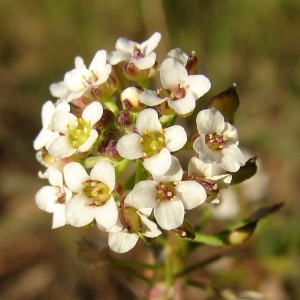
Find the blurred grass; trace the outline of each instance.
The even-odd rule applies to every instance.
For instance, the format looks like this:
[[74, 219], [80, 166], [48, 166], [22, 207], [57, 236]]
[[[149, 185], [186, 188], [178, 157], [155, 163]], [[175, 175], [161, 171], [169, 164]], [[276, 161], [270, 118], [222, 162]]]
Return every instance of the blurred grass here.
[[[51, 215], [38, 211], [34, 203], [34, 194], [44, 182], [38, 181], [36, 174], [40, 167], [35, 160], [32, 142], [40, 129], [40, 106], [51, 97], [48, 88], [50, 83], [61, 80], [65, 72], [73, 67], [74, 56], [81, 55], [88, 65], [97, 49], [113, 50], [116, 39], [122, 36], [138, 41], [143, 41], [156, 30], [162, 32], [163, 37], [157, 51], [160, 62], [171, 48], [180, 46], [186, 53], [196, 49], [201, 69], [212, 81], [212, 88], [203, 101], [226, 89], [235, 81], [241, 102], [236, 118], [241, 144], [260, 157], [271, 180], [269, 193], [263, 203], [271, 204], [283, 201], [285, 205], [282, 211], [262, 222], [249, 247], [253, 250], [241, 269], [247, 272], [247, 268], [254, 262], [256, 268], [241, 280], [244, 288], [265, 291], [272, 288], [278, 292], [272, 299], [298, 299], [300, 275], [298, 269], [299, 263], [300, 231], [298, 219], [299, 207], [300, 158], [299, 154], [300, 134], [300, 38], [300, 2], [295, 0], [252, 1], [166, 0], [162, 1], [130, 0], [106, 1], [63, 1], [5, 0], [0, 2], [0, 150], [1, 162], [0, 177], [2, 182], [0, 209], [0, 270], [0, 299], [53, 299], [68, 286], [71, 292], [65, 299], [118, 299], [118, 289], [106, 294], [95, 285], [96, 275], [87, 275], [86, 267], [71, 258], [77, 250], [74, 244], [80, 234], [76, 229], [66, 228], [50, 231]], [[27, 285], [28, 292], [24, 295], [24, 280], [31, 274], [44, 274], [46, 269], [49, 275], [39, 287]], [[26, 251], [33, 251], [34, 255], [27, 255], [23, 244], [30, 245], [34, 242], [39, 243]], [[15, 267], [9, 267], [5, 262], [13, 259]], [[13, 291], [12, 286], [19, 287], [19, 293]], [[60, 265], [66, 256], [69, 263]], [[69, 276], [70, 268], [78, 271]], [[23, 263], [18, 263], [20, 255], [24, 258]], [[109, 277], [103, 277], [102, 282], [107, 282]], [[57, 270], [64, 279], [56, 275]], [[14, 255], [9, 249], [15, 249]]]

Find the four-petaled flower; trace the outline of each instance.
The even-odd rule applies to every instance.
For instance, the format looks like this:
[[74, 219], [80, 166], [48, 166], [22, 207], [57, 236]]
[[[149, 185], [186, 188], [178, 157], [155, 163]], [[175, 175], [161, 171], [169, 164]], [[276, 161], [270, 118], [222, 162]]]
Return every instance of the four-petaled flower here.
[[160, 95], [161, 91], [155, 92], [156, 91], [147, 90], [141, 93], [139, 97], [139, 101], [149, 106], [156, 106], [161, 104], [166, 101], [169, 107], [171, 107], [174, 111], [180, 115], [185, 115], [191, 113], [194, 109], [196, 104], [195, 101], [209, 91], [211, 84], [208, 78], [203, 75], [188, 75], [188, 73], [184, 66], [177, 60], [173, 58], [166, 58], [163, 62], [160, 68], [160, 76], [163, 88], [171, 92], [166, 97], [163, 92], [162, 98]]
[[200, 111], [196, 118], [197, 128], [200, 135], [193, 143], [194, 150], [199, 154], [199, 158], [205, 163], [210, 163], [215, 162], [230, 172], [236, 172], [241, 166], [245, 164], [245, 159], [242, 153], [238, 147], [238, 136], [236, 128], [229, 123], [224, 121], [224, 117], [217, 109], [213, 108]]
[[154, 215], [157, 222], [163, 229], [170, 230], [176, 228], [183, 224], [185, 210], [189, 210], [198, 206], [204, 202], [206, 198], [206, 194], [205, 190], [201, 185], [194, 181], [181, 181], [183, 173], [180, 163], [176, 157], [172, 157], [172, 164], [168, 172], [161, 176], [153, 176], [153, 180], [146, 180], [138, 182], [134, 187], [131, 193], [131, 203], [137, 207], [154, 208]]
[[95, 101], [90, 104], [83, 110], [82, 117], [78, 118], [71, 113], [62, 111], [55, 112], [52, 118], [51, 123], [53, 129], [61, 133], [62, 135], [56, 138], [51, 144], [48, 149], [50, 154], [55, 157], [60, 158], [64, 158], [70, 156], [76, 152], [81, 153], [89, 152], [98, 137], [98, 134], [96, 130], [92, 128], [95, 123], [99, 121], [103, 113], [103, 108], [100, 103]]
[[75, 68], [65, 74], [64, 79], [62, 82], [55, 83], [50, 86], [50, 90], [53, 95], [65, 98], [67, 102], [74, 100], [79, 98], [87, 92], [92, 93], [91, 89], [99, 87], [103, 83], [107, 81], [111, 72], [111, 65], [107, 64], [107, 60], [106, 59], [107, 55], [105, 50], [99, 50], [94, 57], [88, 69], [79, 55], [75, 59]]
[[76, 195], [69, 200], [66, 206], [66, 218], [69, 224], [76, 227], [81, 227], [89, 224], [96, 220], [97, 224], [101, 229], [108, 230], [116, 224], [118, 216], [118, 212], [115, 200], [112, 194], [115, 186], [115, 172], [113, 167], [109, 162], [101, 161], [94, 166], [89, 175], [81, 164], [73, 162], [66, 165], [63, 170], [64, 177], [67, 187]]
[[150, 69], [155, 64], [156, 58], [156, 53], [153, 52], [157, 46], [161, 38], [161, 33], [155, 32], [149, 39], [140, 44], [122, 37], [117, 40], [116, 45], [116, 51], [111, 52], [108, 56], [107, 60], [111, 65], [115, 65], [122, 61], [131, 62], [140, 70]]
[[212, 175], [212, 164], [207, 164], [203, 163], [199, 158], [193, 157], [190, 161], [188, 165], [188, 180], [193, 180], [202, 185], [205, 190], [207, 195], [206, 202], [211, 203], [219, 203], [218, 194], [220, 190], [228, 188], [232, 178], [232, 175], [228, 174], [220, 175]]
[[131, 133], [124, 136], [118, 141], [117, 148], [120, 155], [121, 156], [128, 159], [134, 159], [143, 158], [143, 165], [152, 175], [161, 175], [167, 172], [171, 165], [171, 152], [181, 149], [187, 141], [186, 133], [183, 127], [179, 125], [174, 125], [164, 129], [158, 119], [158, 115], [156, 111], [152, 109], [146, 109], [139, 113], [136, 122], [136, 128], [138, 133]]

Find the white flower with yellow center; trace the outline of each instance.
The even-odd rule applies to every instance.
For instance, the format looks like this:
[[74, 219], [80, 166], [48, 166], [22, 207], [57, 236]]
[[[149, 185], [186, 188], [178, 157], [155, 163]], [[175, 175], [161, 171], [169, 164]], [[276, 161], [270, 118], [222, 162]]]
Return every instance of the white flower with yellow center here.
[[66, 223], [65, 210], [66, 204], [72, 196], [72, 192], [63, 184], [63, 177], [62, 172], [53, 167], [49, 167], [47, 170], [47, 175], [49, 182], [52, 186], [45, 186], [40, 189], [37, 193], [35, 197], [36, 204], [40, 209], [50, 213], [53, 213], [53, 217], [52, 228], [57, 228], [65, 225]]
[[140, 44], [122, 37], [117, 40], [116, 45], [116, 51], [111, 52], [108, 56], [107, 60], [111, 65], [115, 65], [123, 61], [132, 62], [139, 70], [143, 70], [151, 68], [155, 64], [156, 58], [156, 53], [153, 52], [157, 46], [161, 38], [161, 33], [155, 32], [149, 39]]
[[89, 175], [81, 164], [73, 162], [66, 165], [63, 170], [64, 177], [67, 187], [76, 195], [68, 201], [66, 208], [66, 218], [69, 224], [76, 227], [82, 227], [91, 223], [95, 220], [101, 229], [108, 230], [116, 224], [118, 216], [118, 210], [113, 196], [112, 195], [115, 185], [115, 172], [113, 167], [109, 162], [101, 161], [94, 166]]
[[228, 171], [232, 172], [236, 172], [241, 166], [245, 164], [245, 159], [241, 151], [238, 147], [238, 136], [236, 128], [229, 123], [224, 121], [224, 117], [217, 109], [213, 108], [200, 111], [196, 118], [197, 128], [200, 135], [194, 142], [193, 145], [194, 150], [199, 154], [199, 158], [205, 163], [210, 163], [215, 162]]
[[161, 124], [158, 119], [158, 115], [156, 111], [152, 109], [145, 109], [139, 113], [136, 123], [136, 128], [138, 133], [131, 133], [121, 137], [117, 144], [117, 149], [121, 157], [132, 160], [140, 158], [143, 158], [143, 165], [152, 175], [161, 175], [167, 172], [171, 165], [171, 153], [180, 149], [184, 146], [187, 140], [186, 132], [182, 126], [176, 125], [163, 129]]
[[209, 91], [211, 84], [208, 78], [203, 75], [188, 75], [188, 73], [184, 66], [177, 60], [173, 58], [166, 58], [163, 62], [160, 68], [160, 75], [163, 88], [170, 91], [169, 96], [160, 97], [158, 92], [147, 90], [141, 93], [139, 97], [139, 101], [149, 106], [156, 106], [161, 104], [166, 101], [169, 107], [170, 107], [180, 115], [185, 115], [191, 113], [194, 109], [196, 105], [195, 101]]
[[206, 198], [206, 193], [204, 188], [195, 181], [181, 181], [183, 173], [181, 166], [177, 158], [172, 157], [172, 163], [170, 169], [162, 176], [153, 176], [153, 180], [146, 180], [138, 182], [134, 187], [131, 193], [131, 203], [137, 207], [149, 208], [153, 208], [155, 218], [160, 226], [164, 229], [169, 230], [174, 229], [182, 225], [184, 218], [185, 210], [189, 210], [198, 206], [204, 202]]
[[82, 153], [89, 152], [97, 138], [98, 138], [98, 134], [96, 130], [92, 128], [95, 123], [99, 121], [103, 113], [103, 109], [102, 105], [98, 102], [93, 102], [87, 106], [82, 113], [82, 117], [78, 118], [74, 115], [72, 113], [60, 111], [54, 113], [51, 122], [52, 128], [62, 134], [51, 143], [48, 150], [51, 155], [58, 158], [63, 158], [68, 157], [77, 152]]

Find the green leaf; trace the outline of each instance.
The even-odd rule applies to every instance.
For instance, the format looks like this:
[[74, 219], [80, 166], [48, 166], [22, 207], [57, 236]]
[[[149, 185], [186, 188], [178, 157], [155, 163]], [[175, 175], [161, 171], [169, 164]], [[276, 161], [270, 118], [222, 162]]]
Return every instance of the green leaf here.
[[250, 178], [255, 175], [257, 171], [257, 167], [256, 163], [257, 157], [253, 157], [248, 160], [244, 166], [240, 167], [240, 169], [236, 172], [227, 172], [227, 174], [231, 174], [232, 175], [232, 179], [230, 185], [238, 184]]
[[219, 110], [222, 114], [224, 117], [225, 121], [230, 123], [233, 124], [234, 119], [234, 115], [237, 110], [239, 106], [239, 98], [235, 88], [237, 87], [234, 83], [232, 87], [231, 87], [227, 90], [213, 97], [210, 101], [208, 105], [208, 108], [215, 108]]

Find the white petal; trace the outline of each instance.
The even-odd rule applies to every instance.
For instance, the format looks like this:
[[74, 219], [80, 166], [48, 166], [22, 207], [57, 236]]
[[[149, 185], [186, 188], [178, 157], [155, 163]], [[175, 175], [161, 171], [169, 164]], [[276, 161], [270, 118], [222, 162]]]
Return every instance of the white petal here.
[[169, 57], [173, 58], [177, 60], [184, 65], [185, 65], [188, 59], [188, 55], [181, 50], [183, 49], [177, 48], [173, 49], [167, 54], [167, 57]]
[[168, 171], [171, 165], [171, 155], [168, 149], [164, 148], [157, 154], [145, 159], [143, 163], [144, 166], [151, 174], [156, 175], [162, 175]]
[[138, 240], [138, 235], [136, 234], [131, 234], [124, 232], [119, 232], [115, 233], [109, 233], [108, 238], [108, 244], [111, 249], [115, 252], [119, 253], [123, 253], [127, 252], [133, 248], [136, 244]]
[[228, 171], [233, 172], [235, 172], [239, 170], [240, 166], [245, 164], [245, 159], [242, 153], [238, 147], [234, 144], [231, 145], [227, 147], [225, 147], [222, 151], [222, 155], [221, 160], [216, 163], [218, 163], [224, 168]]
[[155, 32], [149, 39], [143, 42], [140, 46], [140, 48], [142, 52], [145, 56], [148, 56], [157, 46], [161, 38], [161, 34], [159, 32]]
[[52, 229], [58, 228], [64, 226], [66, 224], [65, 209], [65, 205], [63, 204], [57, 204], [57, 208], [53, 214], [52, 225]]
[[168, 171], [164, 174], [159, 176], [155, 175], [153, 175], [153, 179], [158, 182], [176, 182], [181, 180], [182, 179], [183, 171], [181, 165], [179, 161], [175, 156], [171, 156], [171, 165]]
[[185, 83], [186, 91], [188, 92], [192, 92], [196, 100], [201, 97], [210, 90], [211, 87], [211, 83], [209, 79], [203, 75], [191, 75], [186, 78]]
[[164, 128], [164, 132], [166, 147], [171, 152], [180, 150], [185, 144], [187, 140], [187, 136], [185, 130], [182, 126], [178, 125], [174, 125], [165, 129]]
[[136, 213], [140, 216], [142, 223], [142, 234], [147, 237], [152, 238], [159, 236], [162, 232], [157, 228], [157, 224], [149, 219], [138, 212]]
[[63, 183], [63, 179], [62, 172], [55, 168], [50, 166], [48, 169], [48, 176], [49, 182], [52, 186], [61, 187], [62, 187]]
[[195, 99], [192, 93], [188, 93], [185, 97], [174, 101], [170, 99], [168, 99], [168, 103], [170, 107], [176, 111], [179, 115], [185, 115], [191, 113], [195, 108], [196, 104]]
[[192, 157], [190, 161], [188, 167], [188, 175], [196, 174], [202, 177], [210, 177], [212, 174], [212, 165], [203, 163], [202, 161], [195, 157]]
[[102, 116], [103, 112], [103, 108], [100, 102], [96, 101], [95, 101], [90, 104], [83, 110], [82, 117], [84, 120], [88, 121], [93, 125], [97, 122], [99, 121]]
[[156, 131], [160, 131], [162, 128], [161, 124], [158, 119], [158, 115], [156, 111], [156, 110], [148, 108], [140, 112], [137, 118], [136, 125], [137, 130], [141, 135], [145, 134], [146, 131], [151, 132]]
[[232, 179], [232, 175], [230, 174], [226, 174], [224, 175], [216, 175], [211, 177], [210, 179], [217, 183], [219, 189], [225, 189], [229, 186]]
[[87, 205], [89, 201], [89, 199], [84, 195], [78, 194], [68, 201], [66, 205], [66, 219], [69, 224], [76, 227], [82, 227], [89, 224], [90, 223], [94, 220], [94, 214], [95, 208], [96, 207]]
[[90, 173], [90, 178], [93, 180], [97, 180], [107, 185], [111, 191], [113, 191], [115, 186], [115, 171], [113, 166], [108, 162], [104, 161], [99, 161], [101, 162], [96, 163]]
[[61, 132], [59, 133], [67, 134], [68, 132], [68, 125], [70, 129], [71, 128], [76, 128], [78, 124], [76, 116], [70, 113], [62, 111], [58, 111], [54, 113], [52, 118], [51, 121], [51, 125], [55, 130]]
[[50, 154], [51, 155], [57, 158], [64, 158], [69, 157], [76, 152], [76, 149], [72, 147], [69, 141], [66, 137], [67, 136], [60, 136], [52, 142], [48, 149], [48, 150]]
[[60, 82], [54, 83], [50, 85], [49, 89], [52, 96], [58, 98], [63, 98], [69, 91], [64, 81], [62, 81]]
[[105, 230], [109, 230], [111, 228], [117, 223], [118, 217], [118, 212], [117, 207], [115, 201], [113, 197], [111, 197], [104, 205], [97, 207], [95, 207], [94, 213], [98, 226], [99, 226]]
[[141, 70], [149, 69], [155, 64], [156, 58], [156, 54], [154, 53], [152, 53], [148, 56], [137, 59], [131, 59], [131, 60], [138, 69]]
[[85, 186], [85, 181], [89, 180], [90, 178], [86, 171], [82, 165], [76, 162], [73, 162], [66, 164], [63, 170], [64, 178], [66, 184], [68, 188], [72, 191], [76, 193], [80, 193]]
[[94, 129], [92, 129], [88, 138], [82, 145], [78, 147], [78, 152], [85, 152], [89, 151], [92, 147], [95, 141], [97, 140], [98, 136], [98, 132]]
[[104, 50], [100, 50], [99, 52], [98, 50], [94, 57], [89, 67], [89, 70], [92, 70], [97, 74], [99, 70], [101, 72], [104, 68], [106, 64], [106, 51]]
[[145, 180], [137, 183], [134, 187], [131, 193], [131, 195], [130, 202], [136, 207], [148, 208], [152, 208], [156, 206], [157, 202], [156, 201], [156, 187], [158, 183], [158, 182], [150, 180]]
[[81, 79], [85, 78], [89, 78], [90, 74], [90, 71], [87, 69], [73, 69], [65, 74], [64, 79], [64, 81], [68, 89], [72, 92], [77, 92], [81, 91], [85, 89], [85, 84], [83, 80]]
[[42, 123], [44, 128], [49, 129], [49, 125], [51, 125], [51, 119], [55, 111], [55, 107], [53, 103], [49, 100], [50, 101], [45, 102], [43, 106], [42, 107], [42, 113], [41, 111], [42, 117]]
[[186, 70], [182, 64], [175, 59], [171, 58], [166, 58], [163, 62], [160, 68], [160, 74], [161, 80], [163, 87], [171, 90], [172, 91], [177, 90], [178, 84], [179, 84], [179, 80], [182, 80], [189, 76]]
[[197, 127], [198, 131], [200, 134], [221, 133], [223, 130], [225, 126], [224, 118], [220, 112], [217, 109], [213, 108], [211, 109], [206, 109], [199, 112], [196, 118]]
[[149, 106], [155, 106], [160, 104], [164, 102], [165, 100], [165, 99], [158, 97], [156, 92], [155, 91], [147, 90], [148, 91], [143, 91], [139, 96], [139, 100], [140, 102], [145, 104]]
[[44, 186], [38, 191], [35, 197], [35, 200], [37, 205], [40, 209], [45, 211], [49, 213], [53, 213], [55, 209], [57, 197], [57, 193], [61, 192], [60, 191], [60, 188], [51, 186]]
[[201, 185], [194, 181], [182, 181], [175, 187], [176, 193], [176, 197], [178, 197], [183, 203], [185, 209], [188, 210], [192, 209], [198, 206], [203, 203], [206, 199], [207, 195], [205, 190], [202, 185]]
[[169, 230], [174, 229], [182, 225], [184, 218], [184, 207], [182, 202], [180, 201], [163, 201], [158, 204], [158, 205], [154, 210], [154, 215], [159, 225], [164, 229]]
[[123, 157], [129, 159], [135, 159], [139, 158], [143, 156], [143, 153], [140, 141], [141, 138], [139, 134], [135, 133], [131, 133], [124, 136], [120, 138], [117, 144], [117, 150], [121, 157]]
[[76, 56], [74, 60], [75, 69], [86, 69], [86, 64], [85, 66], [84, 61], [82, 57], [78, 56]]
[[52, 140], [55, 135], [55, 132], [51, 130], [48, 130], [44, 128], [43, 127], [35, 139], [33, 143], [33, 146], [35, 150], [39, 150], [47, 145], [49, 141], [53, 141]]
[[133, 54], [133, 51], [136, 46], [139, 46], [139, 44], [126, 38], [122, 37], [118, 39], [115, 46], [116, 50], [118, 50], [127, 53]]
[[107, 58], [108, 62], [112, 65], [116, 65], [117, 64], [120, 62], [128, 60], [131, 58], [131, 54], [130, 54], [126, 52], [118, 51], [114, 51], [110, 53]]
[[110, 66], [112, 65], [106, 64], [103, 69], [103, 71], [102, 69], [100, 74], [99, 70], [97, 74], [96, 72], [97, 77], [98, 77], [97, 81], [92, 84], [92, 86], [96, 86], [101, 84], [105, 82], [108, 79], [111, 72], [112, 67]]

